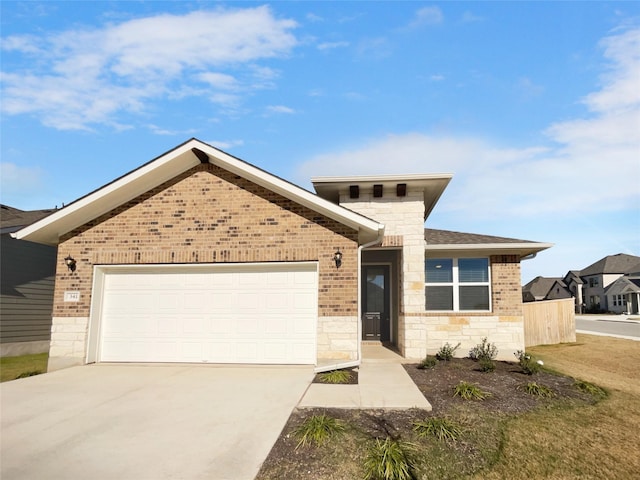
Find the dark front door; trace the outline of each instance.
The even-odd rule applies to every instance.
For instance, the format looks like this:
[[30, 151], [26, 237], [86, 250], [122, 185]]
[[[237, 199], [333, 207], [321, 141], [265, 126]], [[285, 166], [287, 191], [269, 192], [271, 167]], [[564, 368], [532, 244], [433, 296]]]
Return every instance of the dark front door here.
[[362, 267], [362, 278], [363, 284], [362, 288], [363, 332], [363, 340], [378, 340], [384, 342], [390, 342], [390, 300], [389, 267], [385, 265], [375, 266], [366, 265]]

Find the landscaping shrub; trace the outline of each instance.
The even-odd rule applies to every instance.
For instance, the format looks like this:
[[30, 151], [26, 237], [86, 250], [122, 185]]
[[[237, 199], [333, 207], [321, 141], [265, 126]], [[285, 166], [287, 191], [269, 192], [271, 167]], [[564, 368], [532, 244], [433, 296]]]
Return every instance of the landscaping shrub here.
[[334, 371], [325, 372], [318, 374], [319, 378], [323, 383], [338, 384], [348, 383], [351, 377], [350, 372], [345, 370], [332, 370]]
[[340, 434], [345, 430], [344, 424], [340, 421], [324, 414], [311, 416], [293, 431], [293, 436], [299, 440], [296, 449], [302, 446], [304, 447], [313, 443], [317, 446], [322, 444], [333, 436]]
[[449, 361], [453, 358], [456, 351], [461, 345], [459, 342], [456, 346], [451, 346], [447, 341], [440, 349], [436, 354], [436, 359], [444, 361]]
[[493, 360], [484, 358], [480, 360], [479, 359], [479, 364], [481, 372], [492, 372], [495, 370], [496, 366]]
[[384, 440], [377, 439], [371, 445], [368, 450], [365, 461], [365, 480], [416, 480], [415, 463], [416, 459], [415, 448], [412, 444], [388, 437]]
[[454, 387], [454, 392], [453, 397], [458, 396], [466, 400], [483, 400], [492, 395], [488, 392], [485, 392], [476, 385], [465, 381], [461, 381], [458, 385]]
[[441, 441], [449, 440], [450, 441], [455, 441], [462, 435], [462, 429], [454, 422], [446, 418], [435, 417], [420, 421], [413, 422], [413, 429], [419, 437], [423, 438], [429, 435], [433, 435]]
[[437, 360], [436, 358], [427, 356], [418, 364], [417, 368], [420, 369], [428, 369], [432, 368], [437, 364]]
[[556, 396], [553, 390], [546, 386], [535, 382], [530, 382], [523, 387], [523, 390], [528, 394], [547, 398]]
[[488, 338], [483, 338], [481, 343], [477, 345], [470, 350], [470, 357], [476, 360], [480, 360], [484, 359], [493, 360], [497, 357], [498, 350], [495, 344], [488, 342]]
[[604, 389], [592, 383], [580, 380], [576, 380], [573, 385], [579, 390], [600, 399], [604, 398], [608, 396], [608, 392]]
[[514, 353], [519, 362], [519, 364], [523, 372], [528, 375], [532, 375], [539, 372], [543, 364], [542, 360], [535, 360], [535, 358], [525, 352], [525, 351], [519, 350]]

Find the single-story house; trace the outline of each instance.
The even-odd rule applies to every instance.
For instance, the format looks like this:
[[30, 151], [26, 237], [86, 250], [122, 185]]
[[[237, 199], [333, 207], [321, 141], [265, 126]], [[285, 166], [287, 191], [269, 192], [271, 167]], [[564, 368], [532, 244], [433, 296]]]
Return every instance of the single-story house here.
[[522, 287], [523, 301], [528, 302], [563, 299], [568, 298], [572, 298], [572, 294], [562, 278], [546, 277], [538, 276]]
[[56, 247], [12, 238], [11, 234], [53, 213], [54, 209], [26, 211], [6, 205], [0, 205], [0, 357], [49, 352], [57, 253]]
[[418, 359], [436, 352], [445, 342], [462, 344], [458, 353], [464, 355], [485, 336], [499, 347], [500, 357], [513, 360], [513, 352], [524, 347], [520, 261], [547, 248], [551, 244], [423, 228], [424, 223], [453, 176], [449, 174], [401, 175], [313, 178], [316, 194], [286, 181], [196, 139], [192, 139], [16, 233], [15, 237], [58, 247], [58, 254], [49, 370], [95, 362], [176, 362], [312, 364], [319, 370], [359, 364], [363, 341], [390, 343], [404, 357]]

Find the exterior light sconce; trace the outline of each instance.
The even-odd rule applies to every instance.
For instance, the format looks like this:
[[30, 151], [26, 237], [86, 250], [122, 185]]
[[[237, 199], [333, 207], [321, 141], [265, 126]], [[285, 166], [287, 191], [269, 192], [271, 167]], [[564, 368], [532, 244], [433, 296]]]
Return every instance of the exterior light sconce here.
[[340, 267], [342, 264], [342, 252], [340, 252], [339, 247], [334, 254], [333, 257], [334, 263], [335, 261], [336, 268], [340, 268]]
[[76, 269], [76, 260], [69, 255], [63, 260], [68, 268], [71, 272], [74, 272]]

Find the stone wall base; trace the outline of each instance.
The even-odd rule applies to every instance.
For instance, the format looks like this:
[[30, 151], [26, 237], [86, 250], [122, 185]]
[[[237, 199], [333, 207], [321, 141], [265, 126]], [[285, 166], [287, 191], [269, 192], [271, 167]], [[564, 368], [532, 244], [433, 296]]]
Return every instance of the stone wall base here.
[[358, 349], [358, 316], [337, 316], [333, 317], [318, 317], [318, 330], [317, 349], [318, 365], [327, 360], [356, 360]]
[[471, 349], [482, 342], [482, 338], [487, 338], [488, 342], [495, 344], [498, 350], [497, 360], [516, 361], [514, 354], [517, 350], [525, 350], [524, 335], [524, 321], [522, 316], [461, 316], [432, 316], [422, 317], [427, 329], [427, 353], [432, 356], [447, 342], [454, 347], [459, 342], [460, 346], [456, 352], [456, 357], [467, 357]]
[[57, 370], [73, 366], [85, 364], [87, 348], [88, 317], [52, 317], [51, 343], [49, 353], [49, 360], [48, 371]]

